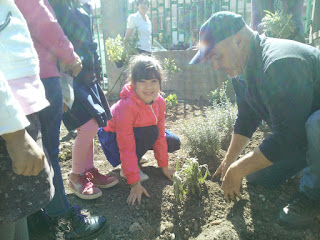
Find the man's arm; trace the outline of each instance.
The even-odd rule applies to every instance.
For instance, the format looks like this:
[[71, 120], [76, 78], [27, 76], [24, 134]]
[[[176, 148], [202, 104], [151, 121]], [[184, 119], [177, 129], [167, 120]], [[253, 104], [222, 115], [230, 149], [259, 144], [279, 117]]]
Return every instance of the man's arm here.
[[228, 150], [224, 159], [214, 174], [213, 177], [220, 175], [221, 180], [223, 179], [230, 165], [235, 162], [248, 144], [249, 143], [249, 139], [248, 137], [237, 134], [233, 134], [232, 137]]
[[268, 160], [262, 153], [258, 147], [254, 149], [254, 151], [247, 154], [238, 160], [231, 164], [227, 170], [223, 180], [222, 188], [224, 192], [225, 199], [228, 201], [233, 200], [237, 197], [241, 198], [240, 194], [240, 190], [242, 182], [242, 178], [252, 173], [267, 167], [274, 164]]

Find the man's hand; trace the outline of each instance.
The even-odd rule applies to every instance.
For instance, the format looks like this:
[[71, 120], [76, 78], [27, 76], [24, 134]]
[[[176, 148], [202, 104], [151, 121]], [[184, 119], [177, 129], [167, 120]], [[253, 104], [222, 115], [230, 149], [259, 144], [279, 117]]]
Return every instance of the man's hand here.
[[13, 133], [1, 135], [6, 142], [6, 147], [10, 157], [12, 161], [12, 168], [15, 173], [19, 175], [30, 176], [35, 176], [39, 174], [44, 167], [45, 156], [43, 151], [25, 130], [20, 130]]
[[224, 192], [224, 195], [227, 201], [231, 200], [235, 201], [237, 197], [241, 198], [240, 193], [241, 186], [243, 177], [244, 177], [252, 173], [272, 165], [272, 164], [262, 153], [258, 146], [253, 151], [248, 153], [230, 165], [225, 174], [223, 179], [222, 188]]
[[229, 203], [232, 199], [232, 201], [236, 201], [236, 197], [240, 198], [241, 199], [240, 191], [243, 177], [240, 172], [238, 168], [237, 170], [237, 164], [236, 162], [232, 164], [231, 164], [229, 168], [228, 168], [222, 181], [222, 189], [224, 192], [224, 196], [225, 198]]
[[219, 166], [215, 172], [212, 176], [212, 178], [215, 178], [219, 176], [220, 174], [220, 178], [221, 182], [223, 180], [228, 169], [230, 165], [234, 162], [235, 162], [236, 159], [232, 159], [225, 157], [224, 159]]
[[138, 204], [141, 204], [141, 200], [142, 194], [146, 194], [144, 195], [149, 198], [150, 197], [146, 190], [141, 184], [139, 181], [138, 183], [131, 187], [130, 195], [128, 196], [127, 200], [127, 204], [132, 206], [134, 205], [136, 200], [137, 200]]
[[173, 182], [173, 178], [172, 177], [175, 171], [174, 169], [171, 169], [167, 167], [162, 167], [162, 171], [163, 173], [169, 180]]

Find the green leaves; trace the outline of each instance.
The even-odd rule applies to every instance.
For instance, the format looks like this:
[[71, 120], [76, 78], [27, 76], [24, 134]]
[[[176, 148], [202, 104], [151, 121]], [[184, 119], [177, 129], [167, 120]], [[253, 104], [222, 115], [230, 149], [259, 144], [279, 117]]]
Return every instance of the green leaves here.
[[262, 21], [260, 25], [262, 26], [266, 36], [278, 38], [282, 38], [287, 39], [291, 37], [296, 31], [296, 27], [294, 22], [292, 19], [292, 14], [286, 14], [282, 12], [277, 12], [273, 13], [269, 11], [265, 10], [266, 14]]
[[110, 38], [110, 37], [106, 40], [105, 45], [106, 52], [109, 60], [113, 62], [119, 62], [124, 61], [125, 64], [127, 64], [130, 56], [138, 53], [136, 48], [138, 47], [137, 43], [139, 39], [138, 32], [137, 28], [135, 28], [132, 35], [129, 40], [127, 40], [123, 38], [118, 34], [116, 38]]
[[166, 105], [168, 109], [171, 109], [178, 104], [177, 97], [177, 95], [175, 94], [172, 94], [168, 95], [165, 99]]
[[204, 112], [204, 116], [200, 116], [192, 117], [183, 121], [182, 131], [186, 139], [186, 148], [192, 156], [197, 157], [199, 160], [216, 157], [218, 154], [222, 144], [226, 143], [231, 139], [231, 135], [237, 112], [237, 107], [231, 103], [226, 94], [226, 89], [227, 83], [224, 83], [220, 89], [213, 92], [212, 101], [213, 106]]
[[122, 37], [118, 34], [116, 38], [108, 38], [105, 43], [106, 52], [110, 61], [115, 62], [121, 61], [124, 57], [124, 47]]
[[[178, 170], [178, 161], [176, 166], [177, 170], [174, 174], [173, 177], [173, 185], [175, 198], [178, 202], [179, 204], [183, 199], [184, 195], [189, 194], [195, 195], [196, 193], [200, 194], [201, 192], [201, 185], [209, 174], [208, 166], [207, 164], [201, 165], [200, 166], [196, 158], [191, 158], [186, 160], [181, 169], [182, 170]], [[204, 169], [205, 173], [203, 175], [202, 172]]]
[[173, 74], [178, 72], [182, 70], [176, 65], [176, 64], [174, 59], [166, 58], [165, 58], [163, 63], [163, 67], [164, 69], [167, 73], [169, 77], [172, 77]]

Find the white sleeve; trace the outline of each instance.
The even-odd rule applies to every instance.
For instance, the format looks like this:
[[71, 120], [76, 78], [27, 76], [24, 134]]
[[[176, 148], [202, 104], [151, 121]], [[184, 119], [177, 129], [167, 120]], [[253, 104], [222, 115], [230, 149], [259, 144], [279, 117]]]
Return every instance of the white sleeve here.
[[14, 98], [10, 88], [2, 73], [0, 71], [0, 128], [0, 135], [16, 132], [16, 131], [21, 130], [28, 126], [30, 124], [26, 117], [25, 116], [23, 111], [18, 102]]
[[130, 14], [132, 15], [129, 15], [127, 22], [127, 29], [131, 29], [136, 27], [136, 19], [135, 14]]

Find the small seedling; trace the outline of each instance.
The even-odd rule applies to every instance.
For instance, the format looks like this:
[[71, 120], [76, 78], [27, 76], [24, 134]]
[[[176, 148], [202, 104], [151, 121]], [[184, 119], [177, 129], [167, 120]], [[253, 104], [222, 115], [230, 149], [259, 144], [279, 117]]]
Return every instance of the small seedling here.
[[[208, 166], [207, 164], [201, 165], [200, 166], [196, 158], [190, 158], [184, 163], [181, 169], [182, 170], [178, 170], [179, 166], [179, 161], [177, 161], [176, 167], [176, 171], [173, 176], [173, 185], [175, 198], [179, 204], [183, 199], [184, 195], [188, 194], [195, 195], [196, 193], [200, 194], [201, 192], [201, 185], [209, 174]], [[203, 168], [205, 172], [203, 175], [202, 172]]]

